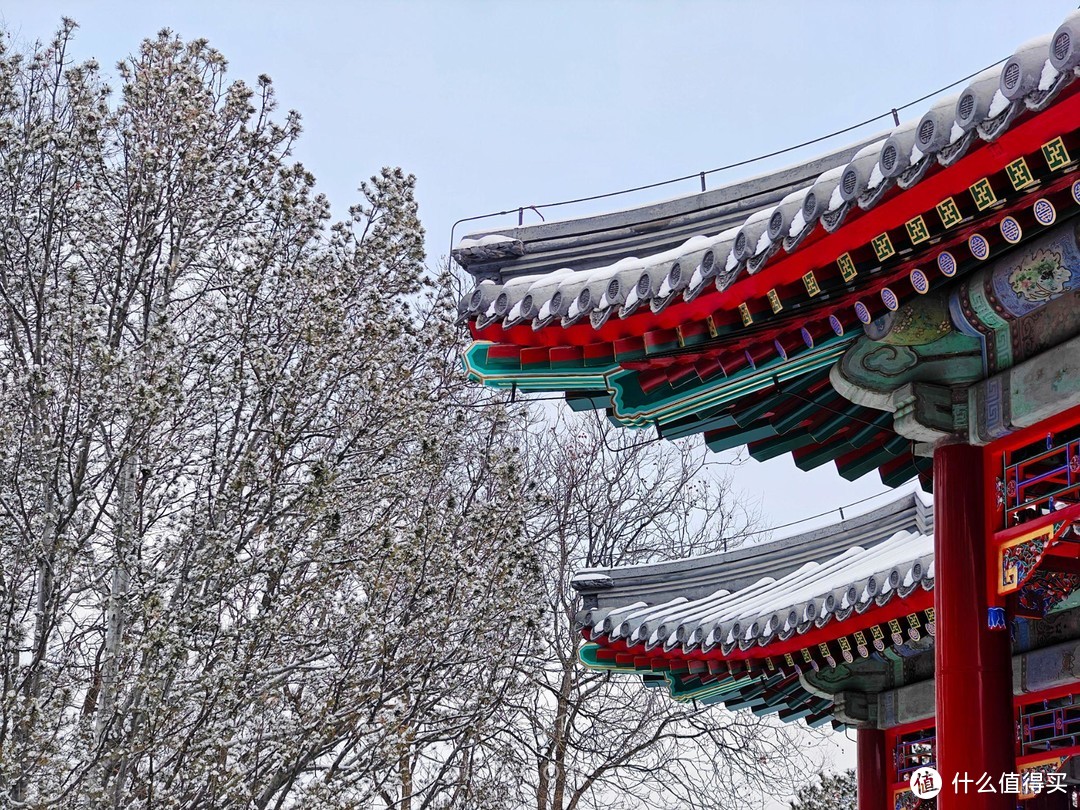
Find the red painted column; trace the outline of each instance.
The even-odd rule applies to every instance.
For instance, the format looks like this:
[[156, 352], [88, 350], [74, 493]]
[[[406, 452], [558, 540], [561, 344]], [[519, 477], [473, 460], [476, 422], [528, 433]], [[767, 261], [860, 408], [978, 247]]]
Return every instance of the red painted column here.
[[887, 800], [885, 732], [874, 728], [858, 728], [857, 733], [857, 810], [886, 810]]
[[974, 783], [953, 789], [954, 775], [976, 779], [987, 773], [998, 788], [1001, 774], [1015, 771], [1010, 641], [1008, 631], [989, 631], [987, 620], [987, 503], [989, 491], [982, 448], [959, 444], [938, 447], [934, 454], [935, 557], [935, 644], [937, 764], [944, 784], [937, 801], [939, 810], [1016, 810], [1016, 795], [978, 793]]

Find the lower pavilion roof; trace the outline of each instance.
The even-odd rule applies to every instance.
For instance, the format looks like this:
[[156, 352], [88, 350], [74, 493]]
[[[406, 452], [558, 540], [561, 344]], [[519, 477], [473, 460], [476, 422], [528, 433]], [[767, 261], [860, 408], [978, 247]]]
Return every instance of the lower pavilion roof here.
[[[582, 570], [571, 581], [584, 603], [575, 620], [584, 642], [578, 653], [583, 663], [593, 668], [639, 674], [648, 686], [664, 686], [676, 700], [716, 703], [815, 725], [870, 721], [888, 727], [933, 717], [934, 560], [932, 506], [916, 491], [865, 514], [789, 538], [724, 553], [643, 565]], [[1016, 694], [1071, 686], [1076, 676], [1061, 663], [1080, 651], [1080, 539], [1080, 507], [1062, 502], [1004, 532], [1014, 539], [998, 562], [1004, 575], [1020, 564], [1011, 629]], [[852, 715], [851, 697], [861, 693], [862, 715]], [[878, 713], [865, 714], [868, 699]]]
[[[686, 559], [677, 567], [669, 563], [603, 572], [595, 570], [579, 572], [572, 584], [596, 605], [578, 616], [589, 639], [607, 643], [622, 642], [627, 650], [675, 652], [683, 655], [704, 654], [718, 649], [724, 658], [758, 657], [802, 648], [807, 634], [820, 638], [826, 625], [850, 622], [861, 629], [880, 622], [878, 614], [896, 599], [906, 603], [899, 608], [906, 614], [914, 601], [925, 606], [917, 591], [932, 589], [934, 576], [932, 514], [916, 494], [861, 517], [817, 532], [738, 552]], [[770, 571], [749, 582], [746, 570]], [[605, 597], [608, 607], [600, 607], [599, 594]], [[847, 635], [846, 627], [837, 627], [835, 633]]]
[[665, 683], [676, 698], [724, 702], [731, 707], [750, 706], [761, 712], [778, 711], [785, 719], [808, 718], [811, 723], [831, 721], [831, 700], [807, 690], [800, 678], [801, 671], [835, 666], [837, 661], [876, 658], [888, 649], [909, 656], [924, 652], [933, 628], [933, 521], [931, 505], [914, 493], [861, 516], [786, 539], [725, 553], [647, 565], [581, 571], [572, 581], [586, 605], [576, 619], [586, 642], [581, 659], [590, 666], [643, 673], [647, 683]]
[[929, 490], [932, 469], [919, 444], [966, 431], [977, 444], [1012, 427], [993, 423], [1002, 413], [1022, 426], [1025, 416], [1001, 398], [1009, 380], [997, 380], [1041, 351], [1080, 334], [1080, 320], [1068, 312], [1047, 313], [1058, 302], [1064, 307], [1080, 289], [1080, 242], [1060, 229], [1080, 213], [1080, 82], [1080, 12], [1073, 13], [1053, 34], [1024, 44], [1003, 64], [975, 77], [959, 95], [935, 103], [923, 116], [870, 141], [745, 183], [615, 214], [473, 234], [453, 254], [478, 280], [458, 308], [476, 340], [465, 358], [470, 375], [488, 385], [525, 391], [562, 392], [575, 409], [604, 408], [613, 421], [629, 427], [651, 427], [670, 439], [702, 433], [708, 447], [718, 451], [745, 445], [759, 461], [789, 452], [802, 470], [833, 462], [851, 480], [874, 470], [892, 487], [918, 476]]

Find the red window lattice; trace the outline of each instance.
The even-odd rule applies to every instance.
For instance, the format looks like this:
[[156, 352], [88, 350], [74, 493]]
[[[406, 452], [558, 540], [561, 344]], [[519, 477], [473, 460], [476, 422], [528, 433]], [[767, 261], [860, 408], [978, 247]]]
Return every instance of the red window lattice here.
[[1048, 434], [1044, 441], [1005, 454], [1003, 476], [999, 484], [999, 500], [1004, 507], [1006, 528], [1026, 522], [1060, 507], [1080, 502], [1080, 426], [1061, 434]]

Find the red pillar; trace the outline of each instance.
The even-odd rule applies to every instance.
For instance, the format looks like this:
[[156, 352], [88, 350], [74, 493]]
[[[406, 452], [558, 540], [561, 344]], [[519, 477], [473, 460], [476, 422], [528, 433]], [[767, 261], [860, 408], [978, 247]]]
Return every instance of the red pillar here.
[[935, 646], [937, 765], [944, 783], [938, 799], [938, 810], [1015, 810], [1016, 796], [1006, 794], [977, 793], [973, 784], [954, 792], [953, 776], [967, 774], [972, 780], [989, 773], [997, 788], [1002, 773], [1015, 771], [1014, 733], [1009, 632], [987, 629], [987, 505], [988, 489], [982, 448], [958, 444], [938, 447], [934, 454], [935, 550], [935, 592], [936, 631]]
[[857, 733], [857, 810], [886, 810], [887, 800], [885, 735], [884, 731], [873, 728], [858, 728]]

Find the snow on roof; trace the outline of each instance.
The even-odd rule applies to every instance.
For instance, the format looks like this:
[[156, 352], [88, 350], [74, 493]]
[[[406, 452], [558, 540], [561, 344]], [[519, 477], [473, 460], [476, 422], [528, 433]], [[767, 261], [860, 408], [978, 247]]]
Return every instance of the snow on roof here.
[[578, 622], [598, 640], [620, 641], [649, 650], [662, 646], [666, 650], [680, 648], [686, 654], [720, 648], [723, 653], [782, 640], [889, 602], [895, 596], [905, 597], [919, 588], [933, 587], [933, 533], [931, 507], [916, 492], [866, 514], [797, 536], [732, 552], [667, 563], [581, 571], [572, 583], [593, 606], [578, 613]]
[[662, 645], [666, 651], [678, 647], [685, 653], [706, 652], [718, 646], [726, 653], [737, 646], [743, 649], [792, 637], [835, 620], [841, 621], [875, 606], [884, 605], [897, 595], [905, 597], [918, 588], [932, 589], [933, 535], [899, 531], [873, 548], [854, 547], [824, 562], [808, 562], [780, 579], [764, 577], [748, 587], [732, 592], [722, 589], [707, 597], [691, 600], [676, 598], [659, 605], [646, 607], [640, 603], [606, 612], [602, 617], [592, 616], [591, 630], [594, 638], [604, 637], [651, 649]]

